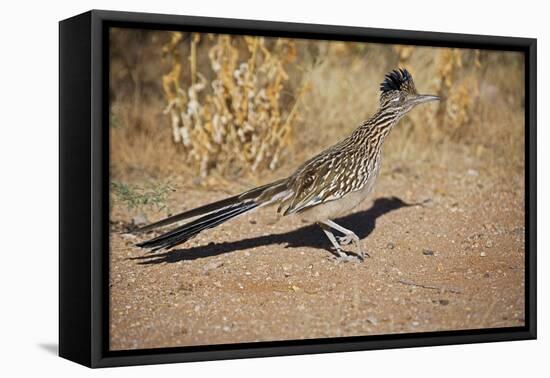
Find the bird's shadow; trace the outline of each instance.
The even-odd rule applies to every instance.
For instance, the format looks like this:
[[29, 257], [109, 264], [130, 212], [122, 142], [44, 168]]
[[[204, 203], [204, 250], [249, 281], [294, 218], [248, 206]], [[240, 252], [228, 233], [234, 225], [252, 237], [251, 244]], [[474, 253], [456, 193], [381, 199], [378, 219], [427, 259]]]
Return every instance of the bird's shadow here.
[[[312, 224], [287, 232], [256, 237], [229, 242], [217, 243], [211, 243], [205, 246], [200, 246], [183, 249], [172, 250], [159, 253], [130, 258], [134, 260], [138, 260], [140, 264], [174, 263], [179, 261], [190, 260], [223, 254], [235, 251], [274, 244], [287, 243], [286, 248], [312, 247], [329, 250], [331, 244], [317, 225]], [[370, 208], [335, 220], [335, 222], [353, 231], [362, 239], [366, 237], [374, 230], [377, 218], [392, 211], [405, 207], [423, 205], [419, 203], [409, 204], [396, 197], [385, 197], [377, 199]]]

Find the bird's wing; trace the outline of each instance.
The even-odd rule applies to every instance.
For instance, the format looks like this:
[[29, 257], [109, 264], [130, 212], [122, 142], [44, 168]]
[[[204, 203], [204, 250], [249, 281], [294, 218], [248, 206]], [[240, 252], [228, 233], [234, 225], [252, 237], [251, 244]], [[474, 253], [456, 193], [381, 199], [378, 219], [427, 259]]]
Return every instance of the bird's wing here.
[[298, 212], [315, 205], [338, 199], [344, 196], [348, 192], [342, 186], [342, 175], [345, 175], [348, 170], [346, 165], [349, 164], [346, 160], [340, 160], [339, 154], [329, 154], [319, 157], [306, 163], [289, 178], [288, 187], [292, 193], [279, 207], [279, 211], [283, 210], [283, 215], [286, 215]]

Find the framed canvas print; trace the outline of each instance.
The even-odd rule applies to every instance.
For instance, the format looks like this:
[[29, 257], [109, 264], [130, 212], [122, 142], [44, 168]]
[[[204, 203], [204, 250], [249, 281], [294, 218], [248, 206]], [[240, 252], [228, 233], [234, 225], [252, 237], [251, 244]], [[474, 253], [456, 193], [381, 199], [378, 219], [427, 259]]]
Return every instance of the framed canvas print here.
[[91, 367], [145, 364], [527, 339], [536, 338], [536, 183], [535, 179], [536, 95], [536, 40], [532, 39], [101, 11], [92, 11], [60, 22], [60, 356]]

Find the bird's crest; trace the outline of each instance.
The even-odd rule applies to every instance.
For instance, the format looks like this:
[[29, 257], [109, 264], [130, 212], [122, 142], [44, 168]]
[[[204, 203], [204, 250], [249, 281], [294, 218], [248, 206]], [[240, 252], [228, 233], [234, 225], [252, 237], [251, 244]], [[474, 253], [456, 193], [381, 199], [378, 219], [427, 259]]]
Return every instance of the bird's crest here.
[[392, 71], [385, 75], [385, 79], [380, 86], [380, 90], [384, 93], [395, 90], [402, 91], [414, 91], [414, 83], [411, 74], [405, 69], [397, 69]]

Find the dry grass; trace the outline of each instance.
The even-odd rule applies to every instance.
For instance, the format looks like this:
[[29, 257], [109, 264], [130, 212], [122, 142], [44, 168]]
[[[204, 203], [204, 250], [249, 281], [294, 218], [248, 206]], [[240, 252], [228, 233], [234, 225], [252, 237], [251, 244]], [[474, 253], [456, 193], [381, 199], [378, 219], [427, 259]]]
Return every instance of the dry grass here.
[[[387, 71], [400, 66], [412, 72], [419, 92], [439, 94], [443, 99], [440, 104], [427, 105], [410, 113], [393, 132], [385, 146], [385, 163], [434, 159], [442, 164], [452, 164], [445, 151], [453, 150], [494, 170], [504, 170], [512, 163], [519, 168], [523, 168], [524, 128], [523, 60], [520, 53], [408, 46], [196, 34], [136, 31], [119, 29], [112, 32], [111, 86], [112, 102], [111, 133], [112, 175], [116, 180], [141, 181], [153, 178], [173, 178], [183, 184], [219, 184], [220, 177], [232, 179], [243, 177], [248, 181], [262, 181], [265, 175], [281, 176], [302, 161], [347, 135], [376, 109], [379, 95], [378, 85]], [[268, 173], [279, 166], [280, 172]]]

